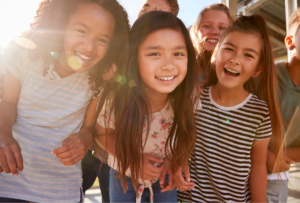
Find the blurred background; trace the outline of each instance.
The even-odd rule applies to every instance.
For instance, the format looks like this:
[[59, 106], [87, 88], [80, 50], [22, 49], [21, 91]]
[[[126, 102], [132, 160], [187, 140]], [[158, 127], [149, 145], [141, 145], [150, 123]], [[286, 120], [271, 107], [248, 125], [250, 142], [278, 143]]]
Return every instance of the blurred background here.
[[[222, 3], [228, 6], [233, 14], [234, 15], [245, 15], [258, 14], [262, 15], [267, 22], [270, 29], [273, 51], [276, 62], [285, 61], [289, 59], [290, 55], [285, 46], [284, 39], [288, 30], [287, 23], [291, 14], [296, 8], [300, 6], [300, 0], [178, 0], [180, 9], [178, 17], [184, 22], [187, 27], [190, 27], [196, 19], [200, 11], [207, 6], [214, 3]], [[34, 21], [35, 12], [41, 0], [0, 0], [0, 25], [1, 29], [0, 36], [0, 48], [5, 47], [12, 38], [19, 35], [23, 31], [30, 29], [30, 23]], [[291, 168], [290, 173], [289, 197], [287, 202], [300, 202], [300, 170], [297, 164]], [[131, 25], [137, 18], [137, 16], [142, 5], [142, 0], [118, 0], [128, 13]], [[88, 191], [84, 202], [101, 202], [101, 195], [99, 192], [99, 188], [97, 179], [94, 186], [95, 187]], [[0, 74], [4, 69], [4, 64], [2, 64], [0, 59]]]

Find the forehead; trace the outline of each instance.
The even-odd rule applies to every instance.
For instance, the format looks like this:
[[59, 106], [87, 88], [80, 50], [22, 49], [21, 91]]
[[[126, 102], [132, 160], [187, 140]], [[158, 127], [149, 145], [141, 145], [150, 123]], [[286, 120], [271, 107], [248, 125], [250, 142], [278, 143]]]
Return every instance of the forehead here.
[[142, 3], [143, 7], [146, 3], [147, 4], [151, 7], [167, 8], [168, 8], [170, 7], [166, 0], [143, 0], [143, 5]]
[[171, 29], [160, 29], [149, 34], [144, 41], [140, 46], [141, 47], [146, 47], [150, 45], [152, 46], [171, 47], [181, 46], [185, 46], [185, 40], [183, 35], [181, 31], [179, 31]]
[[86, 4], [79, 6], [79, 7], [76, 11], [70, 18], [68, 23], [68, 27], [70, 25], [79, 24], [77, 23], [83, 24], [89, 28], [94, 30], [98, 30], [102, 33], [104, 33], [108, 35], [112, 35], [115, 25], [115, 21], [111, 13], [105, 10], [97, 4], [90, 3], [92, 4]]
[[255, 50], [260, 51], [262, 47], [262, 40], [259, 34], [253, 33], [247, 33], [239, 31], [235, 31], [228, 33], [225, 37], [222, 43], [222, 45], [228, 42], [235, 45], [236, 47], [245, 48], [250, 48]]
[[222, 23], [228, 25], [230, 24], [229, 19], [226, 13], [222, 11], [218, 10], [209, 10], [207, 11], [202, 15], [201, 22], [211, 22]]

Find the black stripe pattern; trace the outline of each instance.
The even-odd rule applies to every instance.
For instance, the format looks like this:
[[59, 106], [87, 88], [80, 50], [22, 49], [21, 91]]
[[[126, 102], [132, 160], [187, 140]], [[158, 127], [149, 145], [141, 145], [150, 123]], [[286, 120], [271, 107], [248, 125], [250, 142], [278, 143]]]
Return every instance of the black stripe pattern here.
[[195, 189], [186, 192], [178, 191], [178, 200], [185, 202], [251, 202], [249, 182], [248, 180], [251, 168], [251, 159], [250, 155], [253, 142], [268, 138], [272, 135], [270, 118], [268, 108], [265, 102], [260, 100], [256, 96], [251, 95], [243, 102], [233, 108], [223, 107], [218, 106], [212, 99], [210, 92], [211, 88], [206, 88], [200, 97], [202, 105], [202, 109], [196, 110], [195, 115], [197, 130], [197, 138], [195, 148], [191, 156], [190, 163], [190, 167], [191, 181], [195, 182]]

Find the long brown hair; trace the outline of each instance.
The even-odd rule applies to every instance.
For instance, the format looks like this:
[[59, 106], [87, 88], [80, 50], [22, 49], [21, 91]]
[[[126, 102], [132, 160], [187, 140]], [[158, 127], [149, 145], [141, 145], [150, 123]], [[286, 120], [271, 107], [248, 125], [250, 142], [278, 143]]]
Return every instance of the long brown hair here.
[[230, 26], [233, 22], [233, 18], [229, 9], [226, 5], [222, 4], [213, 4], [203, 9], [199, 14], [197, 19], [192, 26], [190, 30], [190, 34], [194, 47], [196, 51], [196, 56], [198, 65], [199, 73], [203, 79], [207, 79], [209, 71], [210, 59], [212, 55], [212, 52], [208, 52], [203, 50], [203, 45], [201, 42], [202, 39], [200, 39], [198, 34], [200, 27], [201, 20], [203, 16], [206, 12], [210, 10], [214, 10], [223, 11], [228, 17], [230, 24]]
[[182, 166], [188, 163], [189, 156], [193, 149], [196, 137], [195, 123], [193, 114], [194, 100], [192, 97], [195, 89], [198, 85], [198, 80], [195, 53], [188, 31], [180, 19], [171, 13], [156, 11], [143, 14], [134, 24], [129, 35], [129, 54], [127, 66], [117, 72], [119, 72], [118, 82], [109, 82], [106, 86], [99, 103], [99, 109], [101, 109], [105, 99], [112, 91], [115, 96], [113, 100], [113, 110], [115, 114], [115, 124], [116, 128], [114, 132], [116, 138], [115, 155], [122, 185], [125, 192], [127, 188], [125, 171], [130, 168], [133, 186], [137, 191], [139, 178], [143, 169], [140, 163], [143, 159], [142, 151], [143, 153], [142, 135], [145, 130], [143, 126], [147, 126], [147, 137], [148, 137], [150, 126], [149, 116], [151, 112], [150, 100], [147, 96], [143, 88], [143, 84], [138, 71], [138, 60], [137, 58], [139, 45], [145, 40], [150, 33], [162, 29], [171, 29], [181, 32], [184, 37], [188, 54], [187, 75], [183, 81], [173, 92], [169, 93], [169, 98], [174, 114], [174, 121], [166, 143], [166, 147], [170, 147], [173, 157], [172, 162], [174, 167]]
[[[251, 77], [244, 85], [244, 87], [247, 91], [252, 93], [258, 96], [258, 98], [266, 102], [269, 109], [272, 127], [272, 131], [271, 142], [272, 150], [278, 160], [283, 157], [278, 155], [282, 153], [283, 139], [283, 126], [281, 113], [278, 105], [276, 101], [276, 91], [278, 88], [278, 83], [276, 74], [276, 70], [274, 60], [271, 43], [270, 41], [268, 27], [265, 21], [261, 16], [257, 15], [250, 16], [241, 16], [234, 22], [232, 26], [227, 29], [223, 34], [216, 49], [217, 51], [226, 36], [232, 32], [237, 31], [246, 33], [250, 33], [257, 34], [261, 37], [263, 45], [260, 57], [259, 66], [263, 68], [258, 78], [255, 79]], [[216, 74], [215, 67], [211, 66], [210, 72], [208, 80], [207, 87], [217, 83], [218, 80]], [[278, 167], [276, 163], [274, 170]]]

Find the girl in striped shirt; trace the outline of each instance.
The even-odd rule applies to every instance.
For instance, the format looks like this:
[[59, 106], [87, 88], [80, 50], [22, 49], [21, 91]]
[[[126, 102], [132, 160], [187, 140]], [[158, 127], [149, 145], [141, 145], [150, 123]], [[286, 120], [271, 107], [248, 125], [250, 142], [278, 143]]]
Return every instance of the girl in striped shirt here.
[[[265, 202], [266, 196], [267, 173], [266, 166], [266, 156], [268, 144], [271, 136], [274, 151], [277, 157], [279, 153], [282, 140], [282, 130], [279, 110], [275, 98], [276, 81], [274, 60], [267, 26], [262, 17], [255, 15], [247, 17], [243, 16], [237, 19], [232, 26], [225, 31], [213, 55], [213, 67], [209, 76], [208, 85], [201, 96], [202, 109], [196, 111], [195, 115], [197, 131], [196, 145], [190, 158], [189, 167], [177, 170], [174, 177], [175, 183], [179, 190], [178, 197], [181, 202]], [[257, 88], [251, 85], [253, 81], [260, 73], [257, 96], [250, 94]]]

